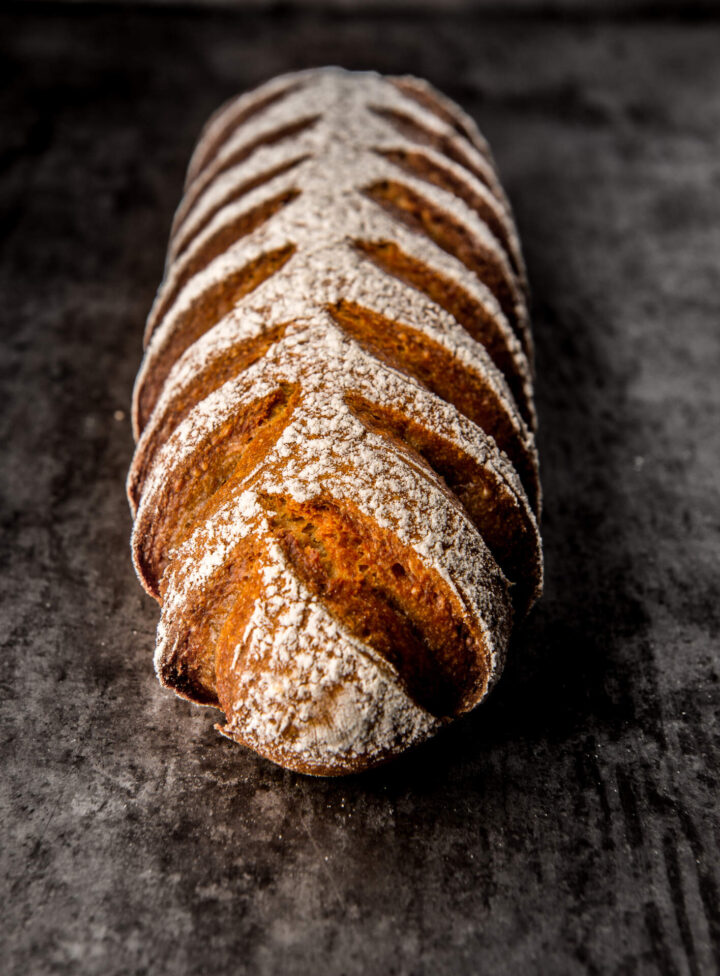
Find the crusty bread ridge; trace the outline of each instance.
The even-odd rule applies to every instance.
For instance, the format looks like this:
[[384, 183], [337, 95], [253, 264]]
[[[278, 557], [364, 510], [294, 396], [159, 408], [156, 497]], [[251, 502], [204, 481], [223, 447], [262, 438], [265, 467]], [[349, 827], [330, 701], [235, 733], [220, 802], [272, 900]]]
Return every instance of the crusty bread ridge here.
[[208, 121], [189, 165], [185, 193], [173, 223], [165, 276], [148, 319], [145, 354], [134, 391], [133, 424], [138, 444], [127, 484], [135, 520], [131, 550], [140, 581], [162, 605], [155, 660], [159, 681], [190, 701], [221, 707], [227, 719], [219, 731], [289, 769], [331, 776], [369, 768], [420, 742], [482, 700], [500, 673], [512, 627], [542, 592], [542, 555], [538, 524], [540, 503], [525, 272], [513, 220], [487, 146], [470, 117], [424, 82], [328, 68], [282, 76], [226, 104]]

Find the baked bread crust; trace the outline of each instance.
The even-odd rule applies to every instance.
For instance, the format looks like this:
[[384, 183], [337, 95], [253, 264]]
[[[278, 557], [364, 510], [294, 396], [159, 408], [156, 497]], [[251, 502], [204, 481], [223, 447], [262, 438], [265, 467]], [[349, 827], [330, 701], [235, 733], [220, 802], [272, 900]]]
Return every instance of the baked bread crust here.
[[133, 561], [144, 588], [162, 604], [155, 662], [160, 682], [191, 701], [222, 707], [227, 719], [219, 731], [289, 769], [324, 776], [358, 771], [390, 759], [480, 703], [500, 674], [511, 628], [541, 594], [543, 567], [538, 521], [540, 503], [525, 272], [514, 224], [486, 144], [470, 117], [422, 81], [323, 69], [283, 76], [226, 104], [208, 121], [189, 165], [185, 194], [174, 219], [164, 280], [148, 318], [145, 356], [136, 382], [132, 418], [138, 444], [127, 483], [134, 516]]

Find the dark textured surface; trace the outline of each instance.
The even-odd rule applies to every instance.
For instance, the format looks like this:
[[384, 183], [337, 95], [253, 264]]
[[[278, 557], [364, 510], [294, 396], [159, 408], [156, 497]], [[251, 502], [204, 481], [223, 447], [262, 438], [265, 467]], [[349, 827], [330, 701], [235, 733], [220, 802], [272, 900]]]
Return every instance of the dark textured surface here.
[[[495, 974], [711, 974], [720, 970], [720, 911], [717, 797], [720, 687], [718, 683], [720, 414], [720, 25], [711, 21], [434, 18], [199, 14], [29, 6], [0, 14], [2, 417], [2, 822], [2, 973]], [[326, 62], [426, 75], [473, 113], [491, 140], [520, 225], [534, 292], [547, 566], [547, 594], [518, 637], [504, 680], [484, 708], [427, 747], [381, 771], [342, 781], [316, 781], [286, 773], [216, 736], [211, 712], [184, 704], [158, 688], [151, 668], [156, 607], [142, 595], [131, 570], [123, 482], [132, 447], [127, 414], [146, 312], [161, 274], [167, 231], [193, 141], [204, 118], [226, 96], [279, 71]]]

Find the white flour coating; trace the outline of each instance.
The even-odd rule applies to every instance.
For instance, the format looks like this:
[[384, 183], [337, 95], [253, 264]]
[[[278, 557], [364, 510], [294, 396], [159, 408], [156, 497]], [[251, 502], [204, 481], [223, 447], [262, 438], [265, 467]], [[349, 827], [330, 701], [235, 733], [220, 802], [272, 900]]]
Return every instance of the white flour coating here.
[[[268, 472], [277, 468], [282, 474], [265, 489], [293, 495], [299, 501], [318, 493], [326, 474], [336, 475], [342, 463], [354, 462], [348, 485], [352, 496], [380, 524], [387, 524], [432, 561], [435, 556], [401, 531], [401, 525], [421, 514], [432, 538], [446, 543], [447, 530], [428, 521], [426, 513], [439, 511], [439, 500], [412, 497], [414, 472], [404, 461], [397, 466], [388, 457], [384, 440], [373, 439], [345, 405], [342, 394], [350, 389], [381, 406], [393, 406], [422, 419], [424, 425], [447, 435], [484, 467], [492, 466], [526, 513], [530, 510], [511, 463], [482, 431], [447, 404], [423, 390], [414, 381], [385, 366], [322, 321], [327, 313], [319, 312], [319, 328], [299, 321], [283, 340], [270, 347], [265, 357], [201, 401], [161, 448], [144, 487], [136, 521], [136, 540], [143, 540], [158, 511], [163, 512], [165, 494], [171, 491], [176, 472], [207, 438], [250, 403], [269, 394], [284, 382], [303, 387], [302, 410], [297, 410], [264, 462]], [[361, 491], [355, 469], [371, 473], [373, 481], [392, 490], [385, 502], [367, 488]], [[322, 372], [316, 369], [318, 348], [330, 352]], [[183, 370], [186, 381], [192, 378], [192, 368]], [[180, 393], [177, 379], [169, 392]], [[467, 551], [464, 543], [456, 545], [459, 552]], [[152, 424], [146, 435], [152, 437]], [[339, 487], [328, 492], [337, 495]], [[145, 447], [142, 439], [137, 451]]]
[[470, 116], [458, 105], [423, 79], [412, 76], [401, 76], [390, 80], [401, 88], [405, 86], [416, 92], [422, 93], [439, 104], [452, 119], [463, 129], [477, 149], [489, 162], [493, 162], [490, 146], [479, 130], [474, 119]]
[[[489, 469], [498, 483], [517, 503], [537, 535], [537, 526], [514, 468], [492, 439], [449, 404], [433, 395], [407, 377], [376, 361], [353, 342], [332, 331], [327, 339], [334, 343], [333, 357], [322, 372], [313, 375], [313, 358], [321, 341], [307, 323], [296, 320], [286, 339], [272, 347], [263, 359], [204, 399], [177, 429], [162, 449], [143, 491], [144, 510], [142, 518], [152, 519], [159, 502], [159, 493], [172, 481], [173, 473], [204, 439], [239, 411], [243, 405], [276, 389], [283, 382], [301, 382], [307, 391], [314, 390], [321, 397], [326, 386], [359, 394], [376, 405], [422, 419], [424, 425], [445, 437], [484, 468]], [[248, 314], [247, 318], [230, 317], [187, 350], [170, 375], [155, 413], [138, 446], [138, 457], [151, 448], [155, 418], [162, 418], [165, 410], [186, 388], [200, 368], [228, 346], [261, 332], [263, 323], [260, 314]], [[339, 397], [332, 396], [333, 409], [325, 422], [325, 436], [335, 437], [333, 424], [341, 421], [347, 412]], [[372, 455], [364, 460], [378, 477], [382, 474], [382, 462]], [[274, 451], [284, 451], [282, 440]]]
[[[260, 335], [278, 325], [303, 322], [306, 328], [313, 327], [313, 339], [304, 345], [306, 362], [301, 365], [290, 362], [287, 368], [296, 373], [299, 369], [312, 371], [319, 349], [339, 349], [338, 342], [346, 341], [322, 307], [341, 298], [355, 302], [390, 319], [397, 319], [438, 343], [471, 372], [482, 378], [495, 395], [499, 408], [528, 450], [532, 450], [532, 437], [518, 410], [504, 377], [478, 342], [472, 339], [454, 318], [419, 292], [383, 272], [372, 263], [364, 262], [361, 273], [340, 282], [329, 291], [321, 266], [313, 276], [300, 264], [275, 274], [251, 294], [242, 299], [230, 314], [189, 349], [175, 365], [167, 380], [154, 414], [158, 423], [167, 406], [182, 390], [200, 369], [240, 342]], [[513, 336], [507, 345], [528, 398], [533, 397], [529, 366], [516, 340]], [[138, 376], [139, 385], [151, 374], [155, 348], [152, 343], [146, 356], [146, 365]], [[171, 328], [169, 315], [156, 334], [158, 343], [168, 341], [163, 330]], [[141, 445], [153, 432], [152, 418], [141, 440]], [[319, 309], [313, 309], [314, 296], [320, 296]], [[378, 368], [373, 359], [368, 368]]]
[[288, 177], [275, 186], [288, 186], [294, 182], [290, 177], [302, 163], [307, 161], [307, 154], [301, 151], [295, 140], [290, 139], [271, 146], [260, 146], [250, 157], [217, 178], [209, 187], [197, 204], [171, 237], [166, 262], [166, 272], [179, 253], [187, 248], [202, 226], [209, 224], [211, 218], [222, 209], [230, 206], [242, 197], [246, 197], [253, 190], [247, 186], [257, 180], [260, 186]]
[[237, 646], [236, 659], [242, 655], [244, 665], [239, 671], [236, 708], [224, 731], [263, 751], [270, 740], [287, 760], [293, 757], [311, 764], [325, 765], [329, 756], [341, 756], [345, 762], [380, 758], [399, 742], [416, 741], [432, 732], [440, 723], [411, 700], [381, 656], [349, 635], [293, 575], [276, 543], [268, 546], [267, 582], [247, 630], [249, 638]]
[[[492, 317], [529, 401], [532, 393], [530, 364], [494, 294], [474, 273], [423, 234], [407, 228], [361, 191], [384, 180], [408, 187], [465, 228], [468, 238], [489, 255], [511, 289], [518, 333], [531, 349], [522, 288], [502, 246], [478, 215], [457, 197], [405, 171], [377, 150], [419, 150], [483, 197], [506, 229], [511, 252], [522, 270], [516, 232], [488, 158], [450, 125], [379, 76], [329, 69], [286, 76], [225, 106], [208, 122], [189, 168], [186, 198], [178, 209], [165, 279], [148, 320], [148, 348], [136, 383], [134, 417], [137, 434], [139, 395], [160, 362], [172, 367], [139, 444], [129, 483], [142, 489], [132, 542], [139, 575], [152, 521], [160, 519], [176, 474], [207, 438], [257, 400], [289, 383], [298, 395], [279, 435], [253, 473], [223, 489], [222, 503], [195, 526], [190, 537], [170, 553], [163, 580], [163, 608], [155, 664], [161, 676], [193, 635], [186, 608], [210, 600], [237, 548], [252, 536], [261, 559], [262, 595], [236, 644], [232, 665], [237, 694], [224, 731], [283, 763], [327, 770], [367, 764], [426, 738], [439, 721], [410, 699], [397, 672], [370, 646], [351, 636], [297, 577], [274, 539], [262, 497], [272, 495], [304, 504], [317, 496], [333, 498], [391, 533], [445, 581], [471, 631], [481, 634], [488, 652], [489, 678], [478, 699], [499, 675], [512, 621], [509, 584], [465, 510], [433, 471], [363, 425], [345, 402], [349, 392], [414, 418], [479, 463], [526, 521], [537, 547], [538, 579], [542, 578], [538, 526], [512, 464], [487, 434], [416, 381], [373, 358], [335, 324], [326, 307], [344, 299], [404, 324], [439, 343], [469, 372], [482, 378], [531, 461], [536, 464], [533, 435], [522, 419], [506, 381], [483, 348], [450, 315], [420, 291], [379, 269], [353, 242], [387, 242], [461, 286]], [[184, 313], [209, 288], [252, 261], [291, 244], [293, 256], [171, 364], [167, 359], [169, 344]], [[155, 442], [161, 420], [198, 373], [238, 345], [283, 324], [285, 331], [260, 360], [198, 402], [163, 445]], [[177, 287], [179, 280], [215, 234], [239, 216], [289, 190], [300, 195]], [[439, 152], [402, 136], [377, 108], [404, 113], [459, 148], [497, 192]], [[261, 146], [222, 173], [236, 152], [280, 128], [317, 115], [315, 123], [283, 141]], [[203, 149], [254, 103], [289, 86], [290, 91], [243, 122], [208, 160]], [[293, 167], [231, 200], [236, 189], [292, 161]], [[479, 146], [485, 145], [471, 120], [443, 101]], [[139, 468], [151, 460], [148, 477], [140, 487]]]
[[259, 105], [270, 97], [287, 92], [293, 89], [302, 87], [304, 75], [311, 78], [312, 72], [296, 72], [276, 76], [255, 89], [233, 96], [221, 105], [213, 112], [204, 125], [190, 159], [186, 174], [185, 189], [189, 186], [200, 168], [207, 160], [208, 149], [220, 136], [228, 124], [237, 125], [247, 110]]
[[[269, 329], [285, 316], [296, 317], [307, 313], [308, 308], [319, 307], [347, 296], [348, 288], [372, 275], [376, 287], [364, 290], [363, 298], [372, 308], [375, 291], [394, 289], [401, 309], [418, 302], [418, 290], [381, 271], [346, 238], [335, 241], [318, 240], [310, 224], [304, 222], [295, 235], [284, 223], [292, 218], [301, 196], [275, 215], [267, 224], [240, 240], [203, 270], [190, 279], [152, 333], [136, 386], [135, 403], [135, 421], [137, 425], [137, 401], [146, 380], [166, 348], [182, 317], [192, 303], [217, 282], [270, 251], [296, 244], [298, 250], [283, 267], [238, 302], [237, 309], [262, 309]], [[343, 207], [342, 219], [345, 227], [354, 222], [352, 238], [375, 241], [390, 240], [409, 256], [461, 285], [483, 308], [494, 321], [498, 331], [529, 391], [531, 369], [520, 344], [493, 295], [468, 268], [428, 239], [401, 226], [375, 204], [360, 196], [357, 210], [351, 214]], [[432, 335], [432, 323], [426, 323], [424, 317], [410, 324]], [[443, 320], [443, 310], [420, 292], [423, 302], [436, 308], [435, 321]], [[319, 206], [315, 220], [322, 222], [324, 208]], [[526, 316], [523, 312], [521, 330], [526, 334]], [[457, 325], [456, 335], [467, 334]], [[307, 244], [301, 247], [296, 242], [304, 239]]]
[[[399, 742], [421, 740], [441, 724], [409, 698], [392, 669], [376, 651], [349, 636], [295, 576], [276, 543], [268, 538], [262, 572], [263, 592], [235, 650], [233, 661], [238, 676], [236, 705], [223, 731], [266, 753], [269, 746], [290, 758], [294, 756], [322, 765], [331, 757], [350, 763], [358, 756], [379, 757]], [[182, 605], [208, 575], [208, 566], [191, 566], [191, 582], [176, 593], [168, 592], [158, 633], [156, 664], [158, 670], [185, 636], [177, 616], [166, 610], [168, 603]], [[214, 535], [213, 563], [228, 557], [233, 543]], [[252, 527], [252, 519], [232, 517], [237, 542]]]
[[[304, 84], [243, 123], [219, 146], [213, 158], [195, 174], [192, 160], [184, 199], [180, 203], [176, 216], [176, 225], [194, 205], [198, 197], [231, 160], [255, 142], [269, 137], [285, 127], [318, 118], [318, 123], [305, 131], [326, 133], [316, 137], [316, 143], [325, 153], [329, 141], [328, 132], [336, 144], [343, 141], [373, 150], [381, 139], [390, 147], [386, 137], [392, 135], [392, 148], [417, 148], [419, 144], [401, 137], [394, 124], [380, 115], [382, 111], [399, 112], [415, 121], [438, 138], [444, 138], [486, 178], [493, 192], [497, 191], [499, 201], [505, 206], [505, 198], [489, 158], [456, 133], [452, 126], [402, 93], [387, 80], [368, 72], [349, 77], [346, 71], [328, 69], [322, 72], [307, 73]], [[212, 141], [212, 133], [207, 131], [198, 147]], [[223, 125], [223, 115], [217, 119], [217, 132]]]
[[[249, 156], [218, 176], [199, 197], [183, 219], [177, 221], [176, 230], [171, 239], [168, 255], [168, 266], [178, 251], [185, 248], [199, 228], [222, 203], [231, 204], [233, 195], [250, 183], [271, 174], [280, 167], [303, 164], [308, 170], [312, 165], [305, 157], [318, 151], [318, 133], [322, 133], [322, 126], [317, 125], [293, 137], [273, 144], [260, 146]], [[517, 264], [522, 268], [522, 254], [512, 218], [507, 210], [485, 184], [467, 169], [430, 146], [418, 147], [396, 133], [378, 133], [375, 149], [378, 153], [400, 149], [418, 151], [432, 163], [446, 171], [484, 202], [501, 225], [508, 239], [510, 250]], [[385, 171], [388, 177], [394, 173], [397, 179], [404, 180], [407, 171], [392, 161], [391, 167]], [[430, 184], [422, 183], [423, 191]]]
[[[378, 524], [393, 531], [403, 543], [413, 547], [428, 565], [438, 571], [453, 589], [458, 585], [463, 603], [479, 608], [485, 600], [477, 575], [479, 567], [490, 563], [490, 555], [478, 557], [478, 546], [485, 551], [484, 543], [456, 501], [389, 447], [385, 439], [368, 431], [346, 406], [342, 396], [348, 382], [362, 377], [362, 370], [352, 370], [350, 349], [345, 368], [330, 368], [315, 376], [303, 372], [308, 350], [317, 347], [312, 332], [302, 332], [275, 346], [271, 354], [200, 402], [162, 448], [145, 486], [136, 520], [137, 538], [143, 539], [146, 525], [163, 509], [163, 491], [171, 492], [176, 470], [210, 434], [252, 400], [268, 395], [280, 382], [303, 378], [301, 409], [296, 409], [281, 435], [263, 461], [263, 468], [253, 490], [289, 496], [302, 503], [320, 494], [352, 500], [358, 509]], [[397, 374], [377, 368], [376, 361], [359, 352], [374, 382], [365, 390], [380, 403], [386, 376], [399, 378]], [[352, 382], [355, 391], [361, 383]]]
[[[306, 262], [314, 250], [332, 248], [348, 249], [353, 238], [394, 240], [402, 245], [409, 238], [415, 246], [412, 253], [420, 260], [457, 279], [458, 266], [477, 282], [476, 276], [425, 236], [409, 232], [360, 191], [381, 180], [394, 180], [411, 186], [467, 227], [469, 233], [494, 254], [498, 264], [510, 272], [503, 247], [462, 199], [399, 171], [393, 163], [377, 154], [376, 149], [418, 149], [417, 145], [400, 136], [386, 120], [368, 109], [370, 103], [406, 109], [408, 101], [394, 86], [372, 75], [362, 75], [362, 83], [337, 72], [327, 72], [310, 84], [267, 109], [241, 126], [235, 138], [248, 145], [263, 133], [300, 118], [303, 100], [323, 117], [311, 129], [272, 148], [290, 147], [292, 159], [309, 152], [310, 158], [297, 167], [252, 190], [216, 214], [175, 265], [171, 265], [148, 321], [149, 327], [155, 325], [155, 313], [164, 296], [174, 287], [180, 272], [218, 228], [286, 189], [298, 188], [302, 195], [270, 219], [271, 240], [257, 231], [211, 263], [195, 287], [197, 293], [228, 273], [230, 264], [237, 268], [261, 252], [293, 241]], [[218, 201], [201, 197], [192, 218], [200, 222]], [[430, 114], [422, 122], [448, 136], [453, 130]], [[234, 170], [220, 176], [221, 181], [233, 175], [239, 185], [259, 172], [251, 168], [247, 174]], [[526, 311], [517, 287], [516, 308], [522, 329], [526, 329]], [[326, 271], [342, 272], [343, 259], [339, 253], [330, 267], [325, 259]], [[216, 162], [232, 155], [233, 145], [226, 145]], [[246, 257], [243, 243], [256, 253]], [[179, 297], [178, 302], [189, 303], [191, 295]], [[255, 153], [242, 165], [252, 166]], [[343, 260], [353, 266], [353, 253]], [[512, 229], [512, 222], [506, 215], [505, 222]], [[208, 171], [203, 171], [203, 179], [209, 179]], [[443, 157], [444, 167], [452, 163]], [[184, 212], [181, 203], [177, 217]], [[324, 232], [318, 235], [319, 222]]]
[[[277, 181], [286, 176], [286, 184], [306, 183], [309, 172], [318, 167], [318, 158], [322, 150], [322, 140], [327, 138], [326, 127], [319, 123], [296, 136], [269, 146], [261, 146], [243, 161], [221, 174], [208, 187], [182, 220], [170, 246], [169, 259], [186, 247], [193, 234], [226, 199], [232, 204], [232, 192], [278, 168], [301, 160], [302, 176], [293, 179], [294, 169], [273, 177], [268, 183], [276, 193]], [[370, 115], [370, 126], [379, 130], [375, 135], [374, 150], [364, 162], [363, 175], [366, 184], [383, 179], [393, 179], [409, 186], [444, 210], [455, 213], [489, 250], [504, 249], [477, 214], [462, 199], [431, 183], [420, 179], [391, 160], [384, 158], [383, 151], [418, 148], [404, 138], [391, 131], [387, 133], [388, 123]], [[454, 176], [485, 201], [503, 227], [509, 239], [513, 256], [520, 260], [520, 250], [513, 224], [508, 214], [484, 184], [457, 163], [430, 147], [422, 147], [422, 155]], [[253, 190], [243, 193], [246, 202]], [[273, 196], [269, 189], [262, 197]], [[376, 164], [368, 169], [371, 162]]]
[[[525, 282], [525, 267], [521, 248], [514, 222], [508, 209], [489, 188], [486, 183], [482, 182], [476, 175], [430, 146], [423, 146], [420, 151], [423, 156], [436, 165], [447, 171], [461, 184], [465, 184], [466, 188], [479, 198], [492, 212], [494, 216], [501, 225], [507, 237], [509, 251], [521, 272], [523, 282]], [[397, 164], [392, 164], [397, 166], [398, 179], [403, 183], [405, 170]]]
[[[339, 390], [358, 392], [377, 405], [392, 408], [421, 419], [425, 426], [446, 436], [482, 465], [493, 464], [516, 495], [525, 496], [514, 468], [492, 439], [451, 405], [430, 393], [413, 379], [374, 359], [354, 342], [321, 322], [328, 315], [320, 312], [321, 328], [296, 319], [284, 339], [270, 347], [264, 358], [206, 398], [177, 429], [160, 454], [151, 476], [158, 485], [171, 476], [172, 469], [211, 431], [222, 424], [252, 392], [258, 397], [285, 382], [302, 381], [306, 388], [323, 390], [329, 380]], [[260, 333], [264, 324], [261, 315], [255, 313], [240, 317], [231, 316], [188, 349], [169, 376], [156, 410], [138, 445], [139, 452], [146, 442], [152, 440], [153, 422], [189, 385], [199, 368], [233, 344]], [[320, 373], [309, 370], [321, 345], [332, 354]], [[154, 493], [150, 479], [143, 492], [147, 498]], [[345, 407], [333, 396], [338, 411], [345, 413]]]

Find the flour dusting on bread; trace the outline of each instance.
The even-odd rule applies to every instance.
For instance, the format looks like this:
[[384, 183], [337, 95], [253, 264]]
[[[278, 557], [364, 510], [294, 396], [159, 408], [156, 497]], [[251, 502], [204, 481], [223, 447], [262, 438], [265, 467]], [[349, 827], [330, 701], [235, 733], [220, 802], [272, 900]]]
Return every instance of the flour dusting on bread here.
[[538, 525], [540, 501], [532, 397], [532, 347], [526, 306], [524, 268], [515, 227], [485, 142], [468, 116], [425, 83], [332, 68], [289, 74], [226, 104], [207, 124], [189, 166], [186, 190], [173, 224], [165, 276], [148, 319], [145, 354], [134, 393], [133, 422], [138, 444], [127, 487], [135, 518], [132, 555], [143, 586], [163, 604], [155, 660], [160, 681], [186, 698], [225, 710], [224, 734], [291, 769], [325, 776], [360, 770], [391, 758], [479, 703], [500, 674], [512, 626], [542, 592], [542, 556]]

